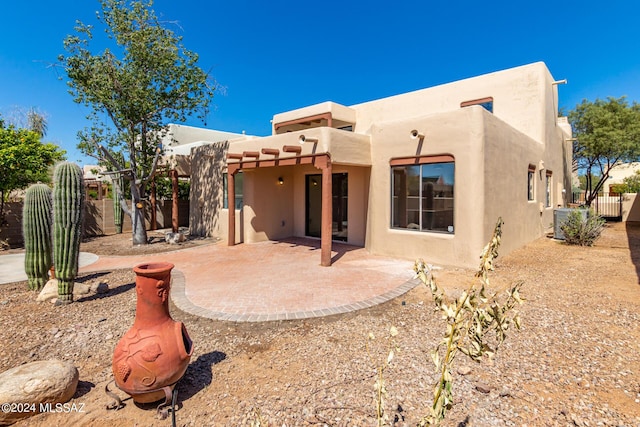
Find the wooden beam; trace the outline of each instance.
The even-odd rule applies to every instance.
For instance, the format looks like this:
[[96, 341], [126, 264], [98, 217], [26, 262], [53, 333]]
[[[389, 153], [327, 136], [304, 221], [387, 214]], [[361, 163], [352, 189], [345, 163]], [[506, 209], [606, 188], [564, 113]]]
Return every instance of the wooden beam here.
[[324, 113], [310, 116], [278, 123], [273, 124], [276, 131], [281, 127], [290, 125], [299, 124], [309, 123], [315, 120], [319, 120], [326, 119], [329, 124], [332, 120], [332, 114], [330, 112]]
[[424, 155], [420, 156], [413, 156], [393, 158], [390, 161], [390, 165], [392, 166], [415, 165], [432, 163], [436, 163], [453, 162], [455, 158], [451, 155]]
[[245, 160], [240, 162], [227, 163], [227, 167], [229, 171], [233, 170], [234, 171], [245, 169], [252, 169], [262, 167], [285, 166], [307, 164], [311, 164], [320, 169], [324, 167], [326, 161], [329, 157], [329, 153], [324, 153], [320, 154], [312, 154], [306, 155], [272, 159]]
[[291, 153], [295, 153], [300, 154], [302, 149], [302, 147], [300, 146], [294, 146], [286, 145], [284, 146], [283, 147], [283, 151], [286, 152]]
[[256, 159], [260, 157], [260, 153], [256, 151], [244, 151], [242, 155], [244, 156], [242, 157], [247, 157], [256, 158]]

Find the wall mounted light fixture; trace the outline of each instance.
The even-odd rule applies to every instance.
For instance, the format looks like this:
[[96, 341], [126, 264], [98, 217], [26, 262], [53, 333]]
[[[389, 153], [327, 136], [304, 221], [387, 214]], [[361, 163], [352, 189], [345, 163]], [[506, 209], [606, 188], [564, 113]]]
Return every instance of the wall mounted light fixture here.
[[300, 135], [298, 139], [298, 141], [300, 144], [304, 144], [306, 142], [317, 143], [319, 139], [315, 138], [305, 137], [305, 135]]
[[420, 133], [415, 129], [410, 132], [411, 139], [423, 139], [425, 135]]
[[283, 185], [284, 184], [284, 180], [283, 177], [278, 177], [278, 183], [279, 185]]

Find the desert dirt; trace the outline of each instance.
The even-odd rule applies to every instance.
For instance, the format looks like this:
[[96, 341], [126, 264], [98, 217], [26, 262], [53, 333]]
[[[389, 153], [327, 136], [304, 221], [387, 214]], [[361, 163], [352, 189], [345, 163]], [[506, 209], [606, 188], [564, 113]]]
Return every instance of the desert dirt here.
[[[498, 260], [491, 279], [493, 288], [501, 289], [518, 280], [525, 281], [520, 294], [527, 300], [519, 307], [523, 329], [510, 333], [494, 359], [475, 364], [459, 354], [453, 374], [455, 402], [443, 426], [640, 426], [640, 227], [612, 222], [594, 247], [574, 247], [544, 237]], [[184, 322], [195, 347], [188, 370], [178, 385], [176, 420], [177, 426], [376, 426], [374, 382], [377, 368], [388, 356], [390, 326], [398, 328], [395, 357], [385, 372], [385, 425], [414, 426], [429, 410], [436, 374], [429, 354], [441, 338], [445, 328], [439, 314], [433, 312], [431, 293], [422, 285], [401, 297], [367, 310], [324, 318], [262, 323], [235, 323], [199, 318], [170, 306], [172, 318]], [[28, 362], [56, 358], [73, 362], [80, 372], [80, 382], [72, 401], [81, 412], [37, 414], [16, 426], [171, 426], [171, 418], [158, 420], [154, 404], [138, 405], [111, 384], [110, 388], [123, 399], [125, 407], [117, 411], [105, 409], [112, 401], [103, 391], [112, 379], [111, 360], [116, 343], [132, 324], [135, 312], [135, 275], [129, 270], [83, 274], [77, 282], [109, 284], [110, 292], [84, 297], [67, 306], [39, 303], [24, 281], [0, 286], [0, 372]], [[130, 235], [95, 238], [82, 244], [81, 250], [101, 255], [142, 253], [131, 246]], [[475, 271], [445, 267], [435, 273], [439, 283], [452, 297], [467, 287]], [[157, 238], [143, 250], [149, 253], [176, 249]], [[184, 242], [180, 249], [213, 241]], [[377, 339], [367, 343], [370, 331]]]

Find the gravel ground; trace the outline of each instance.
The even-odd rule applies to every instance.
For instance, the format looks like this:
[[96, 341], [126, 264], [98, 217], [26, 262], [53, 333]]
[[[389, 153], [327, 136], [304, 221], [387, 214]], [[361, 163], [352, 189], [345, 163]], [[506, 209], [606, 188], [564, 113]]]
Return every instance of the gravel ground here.
[[[521, 308], [522, 331], [511, 333], [493, 361], [471, 362], [459, 355], [454, 374], [454, 404], [444, 426], [640, 426], [640, 330], [636, 327], [640, 318], [640, 227], [612, 224], [593, 248], [570, 247], [545, 237], [499, 260], [491, 284], [500, 289], [517, 280], [525, 281], [521, 293], [527, 300]], [[184, 322], [195, 346], [189, 369], [178, 385], [177, 426], [243, 426], [259, 420], [261, 426], [376, 426], [374, 387], [376, 368], [388, 355], [388, 330], [393, 325], [400, 331], [396, 339], [399, 350], [385, 374], [387, 393], [385, 405], [388, 426], [413, 426], [428, 410], [436, 377], [429, 353], [443, 335], [443, 324], [433, 310], [430, 292], [422, 286], [395, 300], [373, 308], [345, 315], [298, 321], [241, 324], [198, 318], [171, 306], [172, 317]], [[132, 324], [135, 311], [134, 274], [128, 270], [84, 275], [78, 280], [86, 283], [107, 282], [111, 291], [86, 297], [68, 306], [57, 307], [47, 303], [35, 303], [35, 294], [26, 291], [26, 282], [0, 285], [0, 371], [31, 361], [55, 358], [72, 361], [80, 370], [80, 384], [72, 402], [83, 405], [83, 413], [40, 414], [15, 425], [41, 426], [170, 426], [171, 419], [157, 420], [154, 405], [137, 405], [127, 398], [124, 409], [114, 411], [104, 408], [110, 401], [103, 390], [112, 378], [111, 359], [116, 342]], [[470, 282], [474, 271], [446, 268], [437, 272], [438, 281], [452, 297]], [[367, 349], [367, 336], [371, 331], [377, 338]]]

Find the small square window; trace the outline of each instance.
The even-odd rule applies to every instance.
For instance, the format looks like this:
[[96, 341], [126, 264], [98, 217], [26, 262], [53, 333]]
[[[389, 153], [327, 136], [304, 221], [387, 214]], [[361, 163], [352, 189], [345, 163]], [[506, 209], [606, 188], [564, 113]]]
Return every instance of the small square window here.
[[552, 197], [552, 172], [547, 170], [546, 175], [546, 180], [545, 184], [546, 188], [546, 197], [545, 206], [547, 207], [551, 207]]
[[528, 172], [528, 201], [532, 201], [535, 200], [535, 190], [534, 186], [535, 180], [535, 166], [531, 165], [529, 165]]

